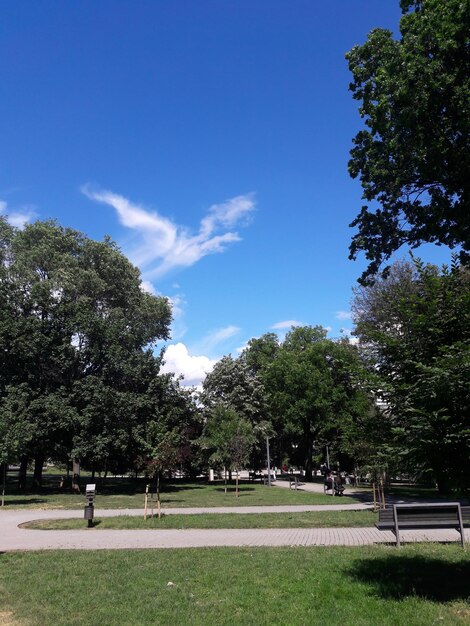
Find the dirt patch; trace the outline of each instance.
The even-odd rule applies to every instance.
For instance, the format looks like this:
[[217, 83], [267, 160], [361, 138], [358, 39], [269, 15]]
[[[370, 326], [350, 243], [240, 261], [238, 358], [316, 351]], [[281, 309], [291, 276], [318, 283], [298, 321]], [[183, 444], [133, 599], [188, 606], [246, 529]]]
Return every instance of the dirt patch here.
[[0, 626], [21, 626], [19, 621], [15, 618], [14, 614], [10, 611], [0, 611]]

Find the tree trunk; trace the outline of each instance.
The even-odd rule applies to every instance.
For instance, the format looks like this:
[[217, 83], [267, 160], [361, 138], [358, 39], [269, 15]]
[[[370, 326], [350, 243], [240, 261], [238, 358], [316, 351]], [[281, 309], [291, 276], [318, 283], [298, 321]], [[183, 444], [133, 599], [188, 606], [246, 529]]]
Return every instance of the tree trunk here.
[[224, 493], [227, 494], [227, 471], [225, 466], [224, 469]]
[[44, 462], [44, 454], [40, 454], [35, 457], [34, 462], [34, 468], [33, 481], [34, 487], [38, 488], [42, 488], [42, 477]]
[[23, 457], [20, 462], [20, 467], [18, 479], [18, 489], [24, 491], [26, 488], [27, 475], [28, 459], [27, 457]]
[[161, 519], [161, 510], [160, 491], [160, 469], [157, 473], [157, 509], [158, 519]]
[[450, 477], [446, 471], [437, 471], [436, 472], [436, 481], [439, 494], [447, 496], [452, 492], [452, 488], [456, 486], [452, 484]]
[[239, 473], [237, 469], [236, 474], [236, 496], [238, 499], [239, 495], [238, 487], [239, 485]]
[[2, 493], [1, 506], [4, 507], [5, 501], [6, 480], [7, 467], [7, 463], [3, 463], [5, 464], [0, 465], [0, 467], [2, 478]]

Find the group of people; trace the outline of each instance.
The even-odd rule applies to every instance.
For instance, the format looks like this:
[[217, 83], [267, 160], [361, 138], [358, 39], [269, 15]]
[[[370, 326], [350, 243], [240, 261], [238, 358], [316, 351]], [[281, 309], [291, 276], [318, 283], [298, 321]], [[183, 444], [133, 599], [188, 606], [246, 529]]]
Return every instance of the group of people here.
[[344, 491], [343, 480], [340, 472], [339, 471], [335, 473], [328, 467], [326, 463], [324, 463], [320, 466], [320, 470], [322, 474], [324, 479], [324, 483], [325, 487], [333, 489], [336, 495], [341, 495]]

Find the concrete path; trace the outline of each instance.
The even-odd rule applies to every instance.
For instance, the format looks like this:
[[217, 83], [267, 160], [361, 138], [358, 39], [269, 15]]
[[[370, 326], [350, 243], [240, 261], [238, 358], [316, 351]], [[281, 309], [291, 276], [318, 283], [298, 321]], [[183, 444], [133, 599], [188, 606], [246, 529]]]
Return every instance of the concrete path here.
[[[106, 549], [179, 548], [229, 546], [329, 546], [333, 545], [354, 546], [394, 542], [394, 535], [390, 532], [381, 532], [374, 528], [243, 529], [131, 530], [103, 530], [93, 529], [53, 531], [32, 530], [19, 528], [18, 525], [34, 519], [67, 518], [81, 517], [82, 512], [75, 510], [11, 510], [0, 512], [0, 552], [20, 550], [79, 549], [91, 550]], [[304, 506], [238, 507], [219, 507], [215, 509], [165, 509], [165, 514], [217, 513], [228, 512], [232, 513], [287, 512], [334, 509], [369, 508], [365, 505], [311, 505]], [[420, 530], [416, 531], [405, 531], [401, 533], [403, 542], [412, 541], [456, 541], [460, 538], [456, 530]], [[143, 515], [143, 510], [96, 510], [96, 518], [123, 515]], [[466, 539], [470, 542], [470, 530], [466, 530]]]

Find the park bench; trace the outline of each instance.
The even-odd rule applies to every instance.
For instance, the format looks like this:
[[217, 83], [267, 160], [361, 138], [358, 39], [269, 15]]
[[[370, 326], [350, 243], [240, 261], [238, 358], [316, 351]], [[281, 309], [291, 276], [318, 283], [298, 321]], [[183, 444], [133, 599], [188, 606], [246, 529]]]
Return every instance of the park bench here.
[[345, 489], [343, 485], [342, 485], [340, 481], [335, 480], [335, 477], [324, 478], [323, 488], [324, 486], [324, 494], [326, 495], [328, 490], [331, 490], [331, 495], [342, 496]]
[[306, 483], [300, 482], [300, 480], [297, 476], [293, 476], [289, 475], [289, 487], [290, 489], [294, 488], [296, 490], [300, 487], [304, 485]]
[[462, 547], [465, 547], [464, 526], [469, 524], [470, 518], [470, 506], [462, 506], [457, 502], [444, 502], [440, 503], [396, 504], [389, 508], [379, 510], [379, 519], [376, 527], [380, 530], [390, 530], [395, 534], [396, 540], [396, 545], [400, 547], [400, 529], [422, 529], [445, 528], [454, 528], [460, 532]]
[[249, 480], [254, 482], [256, 480], [263, 480], [263, 474], [259, 472], [254, 471], [250, 471], [252, 472], [249, 472]]

